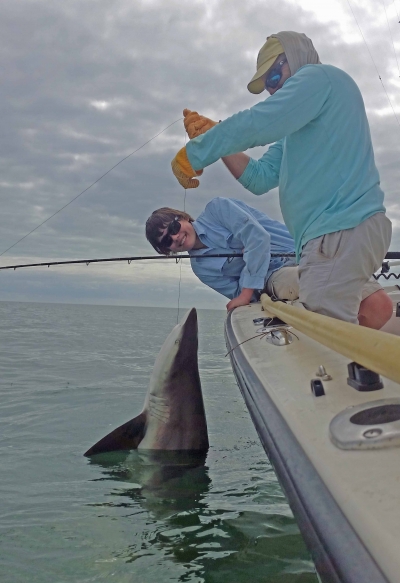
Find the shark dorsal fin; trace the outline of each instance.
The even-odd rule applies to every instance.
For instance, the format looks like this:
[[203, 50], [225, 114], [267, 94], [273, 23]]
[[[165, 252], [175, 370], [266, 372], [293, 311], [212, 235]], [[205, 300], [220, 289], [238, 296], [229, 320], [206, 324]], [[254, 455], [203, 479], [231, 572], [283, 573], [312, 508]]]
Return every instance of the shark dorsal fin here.
[[95, 444], [83, 454], [87, 457], [97, 454], [113, 451], [135, 449], [137, 448], [145, 433], [146, 417], [146, 413], [142, 412], [136, 417], [125, 423], [111, 432]]

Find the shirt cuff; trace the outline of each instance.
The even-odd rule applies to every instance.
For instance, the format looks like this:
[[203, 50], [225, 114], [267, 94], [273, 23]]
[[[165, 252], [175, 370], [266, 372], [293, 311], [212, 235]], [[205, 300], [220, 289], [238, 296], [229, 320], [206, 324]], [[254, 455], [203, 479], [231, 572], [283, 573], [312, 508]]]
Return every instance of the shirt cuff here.
[[254, 186], [255, 181], [257, 178], [257, 173], [258, 169], [257, 165], [257, 161], [252, 158], [250, 158], [249, 162], [246, 167], [241, 176], [237, 180], [243, 187], [249, 190], [255, 194], [263, 194], [255, 191]]
[[186, 144], [185, 149], [186, 147], [186, 153], [189, 161], [191, 165], [194, 170], [199, 170], [199, 168], [195, 168], [196, 162], [194, 158], [195, 158], [193, 154], [190, 150], [190, 147], [188, 147], [191, 142], [190, 141]]
[[265, 277], [261, 276], [257, 276], [245, 275], [242, 280], [241, 284], [242, 290], [243, 288], [258, 289], [263, 289], [265, 284]]

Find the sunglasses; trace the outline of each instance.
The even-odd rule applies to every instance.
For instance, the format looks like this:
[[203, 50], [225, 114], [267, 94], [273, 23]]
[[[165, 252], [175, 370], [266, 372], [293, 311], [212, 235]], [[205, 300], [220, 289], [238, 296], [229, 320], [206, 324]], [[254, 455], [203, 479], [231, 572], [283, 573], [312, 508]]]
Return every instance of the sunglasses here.
[[282, 69], [283, 65], [287, 62], [287, 58], [282, 58], [269, 73], [266, 78], [265, 83], [265, 88], [275, 89], [278, 85], [282, 77]]
[[166, 234], [162, 238], [158, 244], [160, 249], [169, 249], [173, 242], [171, 235], [175, 235], [179, 232], [181, 228], [181, 224], [178, 217], [175, 217], [174, 220], [169, 223]]

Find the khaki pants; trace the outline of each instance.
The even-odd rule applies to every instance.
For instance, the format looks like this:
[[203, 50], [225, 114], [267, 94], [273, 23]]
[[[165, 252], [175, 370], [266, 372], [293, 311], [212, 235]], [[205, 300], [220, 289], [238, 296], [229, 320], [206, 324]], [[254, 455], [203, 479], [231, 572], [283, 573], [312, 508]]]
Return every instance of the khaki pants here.
[[357, 315], [361, 301], [382, 287], [371, 279], [372, 274], [379, 269], [389, 247], [391, 236], [391, 223], [384, 213], [376, 213], [354, 228], [327, 234], [309, 241], [303, 248], [299, 266], [299, 299], [306, 309], [352, 323], [358, 323]]
[[312, 311], [358, 324], [357, 316], [361, 301], [382, 288], [372, 275], [381, 265], [390, 243], [391, 223], [383, 213], [377, 213], [353, 229], [346, 230], [328, 234], [312, 240], [304, 246], [299, 266], [286, 266], [276, 271], [269, 277], [265, 289], [267, 294], [278, 299], [292, 301], [299, 298], [304, 307]]
[[298, 265], [294, 266], [285, 266], [272, 273], [268, 279], [265, 287], [265, 291], [270, 297], [282, 300], [288, 300], [293, 301], [299, 297], [299, 286]]
[[[264, 292], [266, 293], [271, 297], [281, 300], [286, 300], [293, 301], [299, 298], [299, 283], [298, 266], [289, 266], [287, 267], [283, 267], [274, 272], [268, 280]], [[377, 291], [382, 290], [382, 286], [376, 281], [374, 277], [371, 277], [362, 289], [362, 300], [363, 300]]]

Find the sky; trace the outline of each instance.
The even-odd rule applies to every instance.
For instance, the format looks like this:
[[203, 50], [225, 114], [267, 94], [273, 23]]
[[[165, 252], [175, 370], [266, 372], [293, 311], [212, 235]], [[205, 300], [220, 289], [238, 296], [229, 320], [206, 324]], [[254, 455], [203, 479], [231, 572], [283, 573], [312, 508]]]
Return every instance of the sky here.
[[[0, 3], [1, 86], [0, 187], [0, 265], [66, 260], [155, 254], [144, 236], [144, 223], [152, 211], [162, 206], [184, 209], [195, 218], [215, 195], [238, 198], [281, 221], [277, 189], [257, 198], [241, 187], [219, 161], [204, 171], [199, 189], [184, 192], [172, 174], [169, 162], [186, 141], [182, 119], [182, 108], [194, 109], [218, 121], [267, 98], [248, 93], [246, 86], [255, 71], [256, 56], [268, 35], [283, 30], [303, 31], [312, 39], [322, 62], [340, 67], [350, 74], [360, 87], [366, 106], [387, 212], [394, 228], [391, 250], [400, 251], [400, 22], [400, 0], [332, 0], [328, 3], [317, 0], [175, 0], [67, 0], [58, 3], [45, 0], [22, 0]], [[182, 306], [223, 310], [227, 300], [197, 281], [187, 261], [161, 261], [33, 268], [0, 271], [0, 300], [177, 307]], [[60, 212], [16, 245], [17, 241], [70, 202], [117, 163], [143, 146]], [[266, 148], [257, 148], [248, 153], [258, 159]]]

